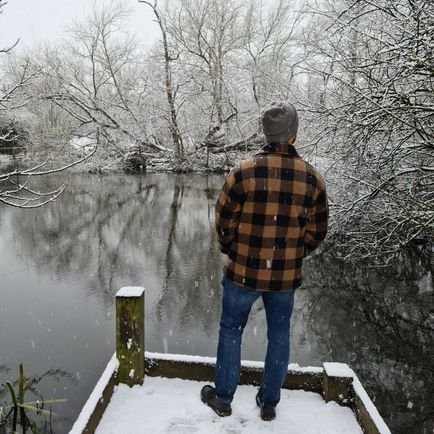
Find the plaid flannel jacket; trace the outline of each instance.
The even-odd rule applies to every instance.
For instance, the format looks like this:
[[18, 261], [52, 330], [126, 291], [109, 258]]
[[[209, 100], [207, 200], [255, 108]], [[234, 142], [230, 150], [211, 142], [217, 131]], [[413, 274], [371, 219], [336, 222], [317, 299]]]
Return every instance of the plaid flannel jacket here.
[[229, 256], [223, 272], [229, 280], [248, 289], [282, 291], [295, 289], [302, 284], [302, 260], [317, 247], [326, 236], [328, 221], [328, 205], [324, 180], [315, 169], [300, 157], [293, 146], [288, 144], [270, 144], [264, 146], [259, 153], [244, 161], [230, 172], [217, 200], [215, 211], [215, 220], [220, 250]]

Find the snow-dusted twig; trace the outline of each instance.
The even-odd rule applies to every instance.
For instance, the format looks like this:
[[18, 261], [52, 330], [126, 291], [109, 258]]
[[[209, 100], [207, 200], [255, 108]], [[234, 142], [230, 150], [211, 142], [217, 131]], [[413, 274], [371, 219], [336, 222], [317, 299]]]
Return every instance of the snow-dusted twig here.
[[[88, 154], [81, 158], [63, 166], [51, 169], [40, 170], [47, 165], [48, 160], [45, 161], [28, 169], [17, 170], [1, 175], [0, 176], [0, 182], [3, 187], [3, 191], [0, 191], [0, 202], [12, 206], [19, 208], [35, 208], [43, 206], [51, 202], [56, 201], [58, 197], [62, 194], [66, 187], [66, 183], [62, 183], [59, 187], [53, 190], [49, 191], [40, 192], [33, 189], [29, 186], [31, 178], [36, 176], [39, 177], [66, 171], [66, 170], [79, 164], [87, 160], [95, 154], [97, 147], [95, 146]], [[13, 189], [7, 189], [6, 184], [13, 186]], [[21, 182], [20, 178], [25, 178]]]

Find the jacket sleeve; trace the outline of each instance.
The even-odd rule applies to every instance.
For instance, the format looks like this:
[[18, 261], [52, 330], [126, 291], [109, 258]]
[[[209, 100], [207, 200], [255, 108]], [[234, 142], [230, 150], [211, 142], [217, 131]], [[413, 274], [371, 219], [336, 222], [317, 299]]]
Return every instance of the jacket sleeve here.
[[305, 256], [307, 256], [315, 250], [325, 238], [327, 233], [329, 212], [327, 195], [324, 181], [319, 177], [319, 184], [315, 192], [315, 195], [313, 199], [313, 207], [305, 231], [304, 240], [305, 252]]
[[241, 207], [240, 196], [238, 191], [240, 187], [237, 183], [236, 178], [237, 169], [233, 169], [229, 174], [218, 197], [215, 208], [215, 225], [217, 233], [217, 237], [220, 247], [220, 251], [225, 254], [229, 252], [230, 247], [236, 236], [240, 220]]

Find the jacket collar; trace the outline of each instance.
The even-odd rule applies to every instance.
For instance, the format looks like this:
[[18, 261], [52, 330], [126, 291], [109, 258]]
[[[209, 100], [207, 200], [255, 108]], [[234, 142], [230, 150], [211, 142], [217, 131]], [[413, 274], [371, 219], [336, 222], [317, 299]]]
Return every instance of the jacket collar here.
[[290, 144], [286, 143], [269, 143], [271, 144], [266, 144], [262, 147], [260, 152], [257, 154], [272, 153], [276, 153], [286, 155], [292, 157], [296, 157], [300, 158], [294, 146]]

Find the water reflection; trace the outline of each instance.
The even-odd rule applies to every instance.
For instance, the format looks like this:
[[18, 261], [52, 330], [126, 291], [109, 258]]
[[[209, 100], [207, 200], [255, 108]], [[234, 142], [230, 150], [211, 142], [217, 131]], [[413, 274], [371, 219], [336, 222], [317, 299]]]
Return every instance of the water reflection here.
[[434, 414], [431, 403], [434, 399], [432, 362], [434, 358], [434, 327], [432, 281], [426, 291], [420, 292], [420, 276], [431, 276], [429, 260], [422, 261], [423, 256], [416, 255], [404, 257], [399, 265], [385, 269], [374, 268], [368, 264], [350, 264], [341, 260], [333, 252], [317, 257], [308, 263], [305, 287], [310, 293], [309, 300], [305, 305], [307, 332], [313, 336], [308, 339], [317, 341], [317, 350], [325, 359], [347, 362], [359, 375], [394, 433], [430, 433], [434, 424]]
[[[0, 219], [0, 276], [3, 296], [0, 306], [0, 378], [10, 375], [6, 369], [21, 360], [30, 361], [40, 373], [51, 367], [72, 372], [78, 383], [52, 393], [59, 385], [46, 385], [48, 395], [71, 399], [67, 410], [57, 409], [59, 416], [56, 432], [67, 432], [114, 349], [113, 301], [115, 292], [124, 285], [143, 285], [146, 290], [146, 348], [151, 351], [208, 355], [215, 356], [220, 304], [220, 279], [222, 260], [214, 234], [213, 207], [223, 180], [221, 176], [184, 176], [153, 174], [142, 176], [71, 176], [68, 189], [58, 202], [42, 209], [25, 212], [2, 207]], [[295, 311], [292, 324], [292, 361], [305, 365], [317, 365], [329, 360], [347, 362], [358, 372], [394, 433], [422, 433], [434, 424], [430, 403], [434, 397], [431, 365], [433, 357], [433, 303], [431, 263], [407, 258], [396, 269], [380, 270], [346, 264], [331, 253], [315, 257], [306, 262], [304, 288], [297, 292]], [[262, 359], [266, 341], [263, 308], [258, 305], [252, 313], [243, 341], [243, 359]], [[45, 182], [57, 185], [58, 179], [54, 178]]]

